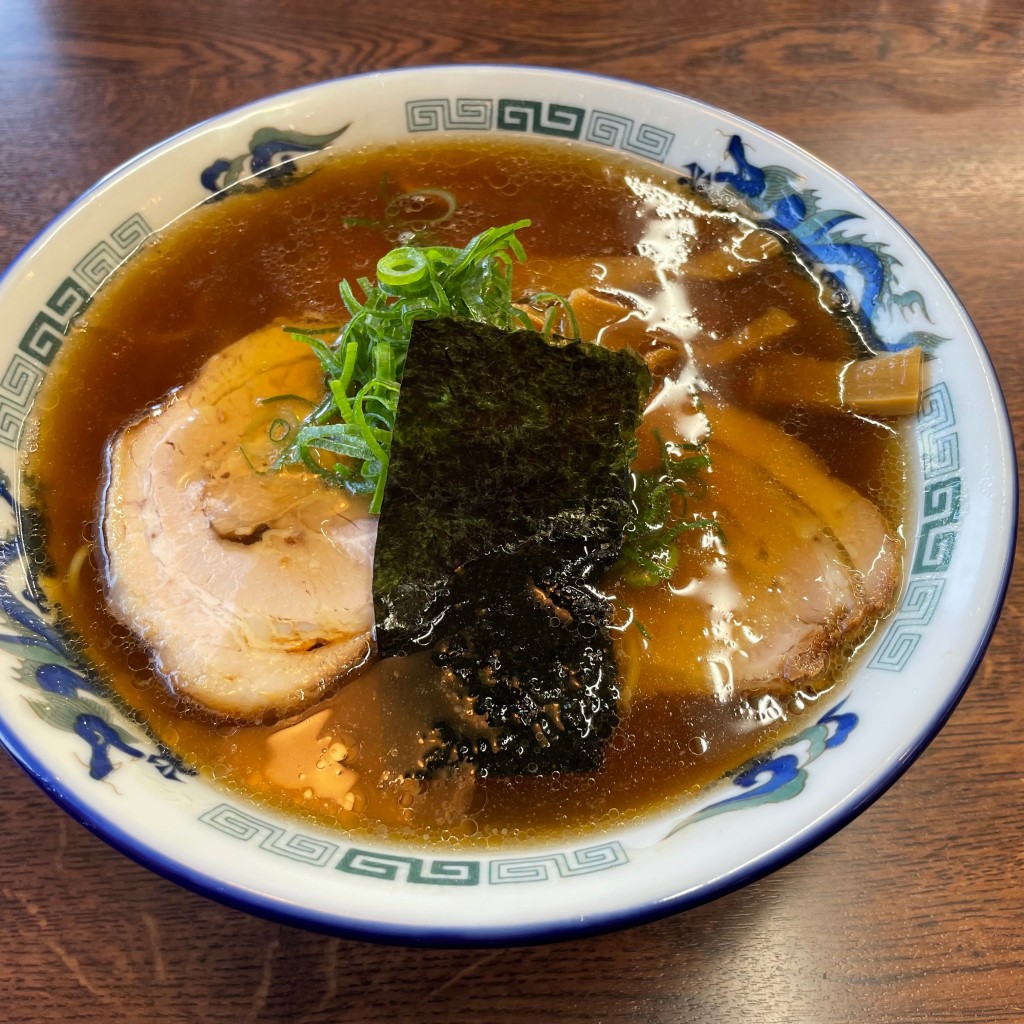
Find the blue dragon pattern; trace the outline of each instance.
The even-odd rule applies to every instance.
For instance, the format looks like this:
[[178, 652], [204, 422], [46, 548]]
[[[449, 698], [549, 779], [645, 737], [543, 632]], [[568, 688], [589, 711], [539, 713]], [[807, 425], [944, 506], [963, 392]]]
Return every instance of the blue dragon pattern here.
[[757, 166], [747, 158], [747, 147], [739, 135], [731, 136], [726, 150], [734, 168], [707, 170], [697, 163], [687, 164], [679, 182], [739, 204], [764, 227], [785, 234], [808, 263], [855, 301], [851, 304], [873, 350], [891, 352], [919, 346], [929, 355], [946, 339], [927, 328], [932, 325], [923, 296], [916, 290], [898, 291], [895, 271], [900, 262], [882, 242], [867, 240], [863, 234], [851, 235], [840, 227], [861, 217], [845, 210], [821, 208], [816, 190], [798, 187], [802, 176], [782, 165]]
[[[40, 718], [55, 727], [76, 734], [87, 745], [89, 774], [93, 779], [103, 780], [115, 770], [114, 751], [131, 759], [143, 759], [168, 780], [176, 781], [195, 772], [163, 746], [148, 739], [140, 739], [116, 722], [109, 705], [110, 691], [88, 670], [81, 667], [58, 630], [45, 620], [48, 610], [41, 599], [27, 587], [12, 588], [11, 579], [18, 565], [24, 561], [24, 550], [16, 531], [0, 542], [0, 649], [18, 658], [16, 678], [34, 693], [26, 700]], [[0, 496], [17, 516], [17, 506], [6, 477], [0, 475]], [[156, 748], [149, 754], [144, 747]]]
[[675, 824], [664, 838], [671, 836], [699, 822], [723, 813], [791, 799], [802, 792], [808, 777], [807, 766], [828, 750], [842, 745], [860, 722], [856, 713], [841, 710], [845, 704], [845, 699], [816, 722], [799, 733], [773, 754], [756, 758], [738, 770], [731, 782], [743, 791], [714, 802]]

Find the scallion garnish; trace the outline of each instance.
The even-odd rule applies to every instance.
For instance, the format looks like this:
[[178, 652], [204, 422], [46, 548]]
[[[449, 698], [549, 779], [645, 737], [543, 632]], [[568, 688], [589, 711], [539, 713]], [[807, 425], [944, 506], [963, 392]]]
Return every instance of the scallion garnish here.
[[694, 530], [710, 531], [721, 534], [716, 518], [687, 518], [688, 501], [703, 497], [707, 488], [701, 472], [711, 467], [706, 446], [677, 442], [667, 442], [655, 433], [660, 448], [660, 463], [655, 469], [632, 474], [632, 498], [635, 515], [628, 528], [618, 562], [620, 573], [627, 584], [634, 587], [648, 587], [671, 578], [679, 560], [677, 541], [682, 533]]
[[290, 329], [291, 336], [310, 346], [321, 362], [329, 391], [323, 401], [304, 419], [275, 460], [276, 468], [298, 463], [354, 493], [372, 493], [370, 512], [380, 512], [401, 380], [412, 326], [416, 320], [446, 317], [464, 318], [505, 329], [533, 327], [527, 315], [511, 303], [512, 266], [526, 257], [516, 232], [531, 223], [524, 220], [480, 233], [463, 248], [436, 246], [406, 246], [390, 251], [378, 262], [376, 283], [362, 277], [356, 282], [364, 297], [361, 301], [350, 283], [342, 280], [339, 291], [351, 318], [331, 345], [314, 331]]
[[350, 216], [342, 220], [346, 227], [370, 227], [398, 233], [399, 240], [406, 244], [431, 242], [435, 228], [451, 219], [457, 208], [457, 200], [453, 193], [444, 188], [418, 188], [411, 191], [396, 193], [390, 177], [386, 172], [381, 178], [379, 192], [384, 205], [384, 215], [382, 219]]

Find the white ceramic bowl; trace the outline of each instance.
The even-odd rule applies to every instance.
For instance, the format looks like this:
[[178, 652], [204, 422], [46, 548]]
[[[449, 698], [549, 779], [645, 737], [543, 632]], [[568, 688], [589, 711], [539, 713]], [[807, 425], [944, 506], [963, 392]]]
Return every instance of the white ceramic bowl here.
[[689, 802], [591, 840], [553, 842], [492, 852], [414, 848], [354, 838], [269, 811], [177, 769], [169, 758], [62, 654], [59, 641], [25, 591], [23, 561], [14, 538], [4, 541], [0, 611], [0, 738], [16, 759], [70, 813], [125, 853], [169, 878], [227, 903], [303, 926], [385, 941], [498, 944], [549, 939], [635, 923], [706, 901], [779, 867], [835, 832], [890, 785], [936, 733], [961, 697], [994, 626], [1011, 567], [1016, 514], [1016, 471], [1006, 412], [982, 342], [942, 276], [902, 228], [856, 187], [791, 143], [736, 117], [686, 98], [621, 81], [547, 69], [466, 66], [395, 71], [333, 81], [252, 104], [183, 132], [108, 175], [33, 241], [0, 283], [0, 465], [11, 481], [0, 536], [14, 537], [18, 433], [70, 323], [107, 276], [153, 233], [239, 174], [251, 174], [292, 155], [438, 133], [521, 132], [647, 157], [744, 202], [752, 216], [788, 228], [816, 261], [839, 274], [888, 348], [924, 341], [934, 348], [923, 408], [916, 425], [910, 556], [900, 608], [873, 640], [847, 688], [778, 751]]

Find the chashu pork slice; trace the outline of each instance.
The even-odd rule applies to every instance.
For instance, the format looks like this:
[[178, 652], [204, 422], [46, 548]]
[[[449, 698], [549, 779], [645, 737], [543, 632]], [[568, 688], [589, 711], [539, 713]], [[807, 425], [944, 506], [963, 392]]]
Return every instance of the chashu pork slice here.
[[110, 442], [102, 501], [102, 523], [109, 609], [149, 648], [154, 666], [176, 693], [216, 713], [244, 721], [284, 713], [312, 703], [372, 656], [372, 569], [376, 524], [364, 500], [328, 486], [315, 474], [291, 467], [279, 472], [261, 473], [260, 450], [270, 449], [268, 434], [295, 420], [323, 390], [319, 364], [310, 351], [275, 325], [247, 336], [211, 358], [192, 382], [119, 432]]
[[843, 623], [845, 629], [856, 629], [865, 618], [876, 616], [890, 608], [901, 580], [902, 543], [893, 533], [881, 512], [873, 502], [831, 475], [824, 463], [804, 443], [789, 435], [780, 427], [754, 414], [736, 407], [705, 400], [705, 407], [716, 440], [741, 455], [760, 464], [764, 472], [806, 505], [817, 516], [844, 552], [857, 583], [862, 602], [855, 613]]
[[710, 429], [711, 469], [707, 477], [707, 493], [700, 501], [701, 515], [713, 514], [723, 530], [719, 540], [686, 548], [672, 583], [675, 601], [659, 601], [653, 593], [637, 591], [633, 611], [653, 640], [647, 655], [650, 668], [643, 689], [716, 694], [723, 699], [736, 692], [786, 689], [812, 682], [826, 672], [834, 654], [892, 605], [901, 579], [901, 545], [874, 504], [831, 475], [809, 448], [758, 416], [707, 400], [704, 406]]

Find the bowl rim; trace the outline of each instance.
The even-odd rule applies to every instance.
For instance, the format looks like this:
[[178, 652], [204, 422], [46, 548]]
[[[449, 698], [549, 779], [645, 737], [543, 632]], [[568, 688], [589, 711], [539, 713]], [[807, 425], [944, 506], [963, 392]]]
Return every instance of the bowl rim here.
[[542, 73], [561, 79], [571, 77], [667, 96], [772, 139], [858, 194], [863, 202], [909, 243], [960, 316], [976, 347], [992, 391], [1008, 453], [1009, 529], [995, 596], [967, 665], [927, 724], [858, 795], [840, 799], [829, 812], [777, 846], [760, 854], [730, 873], [698, 887], [627, 909], [583, 914], [559, 921], [480, 927], [407, 925], [353, 918], [293, 903], [183, 864], [180, 859], [132, 835], [119, 824], [62, 789], [59, 781], [0, 714], [0, 743], [39, 786], [68, 814], [119, 852], [162, 877], [223, 904], [277, 922], [356, 939], [391, 944], [458, 948], [539, 944], [598, 934], [657, 920], [729, 894], [785, 866], [827, 840], [880, 798], [904, 773], [936, 736], [961, 701], [990, 643], [1004, 603], [1014, 563], [1018, 526], [1019, 490], [1016, 450], [1009, 413], [992, 361], [977, 328], [947, 279], [921, 245], [891, 213], [853, 182], [796, 143], [748, 119], [682, 93], [620, 77], [564, 68], [523, 64], [470, 63], [450, 65], [426, 64], [364, 72], [327, 79], [253, 100], [201, 120], [149, 146], [113, 168], [58, 213], [24, 245], [0, 276], [0, 286], [17, 271], [29, 252], [109, 182], [182, 139], [237, 116], [246, 116], [273, 102], [292, 102], [340, 83], [400, 76], [433, 75]]

